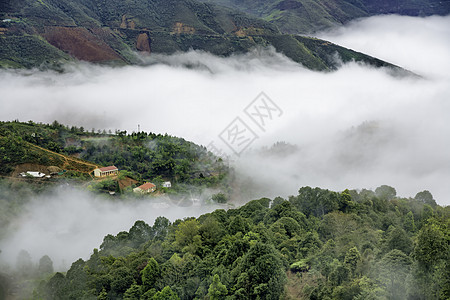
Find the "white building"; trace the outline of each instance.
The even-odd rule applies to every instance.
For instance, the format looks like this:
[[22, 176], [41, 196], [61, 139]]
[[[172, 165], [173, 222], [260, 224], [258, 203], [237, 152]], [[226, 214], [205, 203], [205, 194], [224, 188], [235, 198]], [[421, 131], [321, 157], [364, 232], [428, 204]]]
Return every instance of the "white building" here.
[[94, 172], [94, 176], [97, 177], [104, 177], [108, 176], [117, 175], [119, 170], [118, 169], [117, 167], [113, 166], [107, 166], [109, 167], [104, 167], [95, 169]]
[[25, 172], [27, 173], [21, 173], [19, 174], [23, 177], [31, 176], [35, 178], [41, 178], [45, 176], [45, 174], [40, 172], [30, 171]]

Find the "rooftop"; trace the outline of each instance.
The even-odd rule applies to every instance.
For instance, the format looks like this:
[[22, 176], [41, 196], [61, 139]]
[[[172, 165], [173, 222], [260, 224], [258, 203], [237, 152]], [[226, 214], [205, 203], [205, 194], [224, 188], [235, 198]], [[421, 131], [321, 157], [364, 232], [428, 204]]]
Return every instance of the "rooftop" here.
[[146, 190], [156, 187], [153, 183], [149, 182], [147, 183], [146, 183], [138, 187], [139, 189]]
[[118, 168], [114, 166], [109, 166], [107, 167], [103, 167], [98, 169], [103, 172], [109, 171], [113, 171], [118, 170]]

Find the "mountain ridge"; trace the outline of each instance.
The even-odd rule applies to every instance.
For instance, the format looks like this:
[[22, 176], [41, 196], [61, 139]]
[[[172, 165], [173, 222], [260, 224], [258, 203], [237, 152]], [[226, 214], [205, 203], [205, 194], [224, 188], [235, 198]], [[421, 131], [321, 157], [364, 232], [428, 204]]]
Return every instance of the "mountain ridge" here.
[[385, 0], [381, 1], [367, 0], [322, 0], [318, 1], [306, 0], [274, 0], [264, 1], [260, 0], [254, 1], [246, 0], [242, 1], [232, 0], [200, 0], [207, 3], [214, 3], [239, 10], [261, 18], [277, 26], [283, 33], [306, 34], [331, 27], [345, 24], [350, 21], [357, 18], [386, 14], [394, 14], [414, 16], [446, 15], [450, 13], [450, 1], [428, 0], [420, 0], [416, 1], [408, 0], [401, 0], [394, 2]]
[[80, 0], [73, 1], [63, 0], [59, 1], [49, 0], [34, 1], [23, 0], [16, 2], [10, 1], [3, 5], [0, 26], [0, 67], [44, 67], [57, 68], [60, 63], [76, 59], [115, 65], [138, 64], [139, 60], [133, 52], [170, 54], [191, 50], [203, 50], [219, 56], [227, 56], [237, 53], [245, 53], [256, 47], [266, 47], [270, 45], [294, 61], [312, 70], [333, 70], [338, 68], [338, 64], [330, 57], [330, 49], [342, 57], [343, 62], [355, 60], [379, 67], [396, 67], [390, 64], [366, 55], [335, 45], [330, 48], [331, 43], [282, 33], [276, 25], [242, 12], [210, 3], [203, 3], [193, 0], [173, 1], [120, 1], [116, 0], [108, 2]]

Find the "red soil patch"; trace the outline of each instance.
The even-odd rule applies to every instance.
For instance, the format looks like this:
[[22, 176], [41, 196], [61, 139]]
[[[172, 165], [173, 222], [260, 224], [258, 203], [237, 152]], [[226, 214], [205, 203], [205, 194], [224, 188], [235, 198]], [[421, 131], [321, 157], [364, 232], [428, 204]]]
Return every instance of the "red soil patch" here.
[[119, 185], [119, 188], [122, 190], [129, 186], [133, 185], [137, 183], [137, 181], [131, 178], [127, 177], [125, 177], [125, 178], [118, 181]]
[[74, 27], [56, 27], [46, 27], [43, 35], [49, 43], [73, 56], [78, 59], [93, 62], [101, 62], [118, 60], [122, 60], [116, 52], [103, 41], [84, 28]]
[[150, 45], [150, 41], [148, 36], [147, 33], [140, 33], [137, 39], [136, 48], [137, 50], [150, 53], [151, 52]]

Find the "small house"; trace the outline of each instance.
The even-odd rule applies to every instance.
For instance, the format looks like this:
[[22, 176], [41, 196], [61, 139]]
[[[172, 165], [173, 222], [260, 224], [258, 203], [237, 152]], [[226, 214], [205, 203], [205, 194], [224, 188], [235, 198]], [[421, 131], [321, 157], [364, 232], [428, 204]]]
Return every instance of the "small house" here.
[[134, 192], [137, 193], [143, 193], [141, 194], [151, 193], [155, 191], [157, 186], [152, 183], [149, 182], [133, 189]]
[[162, 187], [167, 188], [171, 188], [171, 182], [169, 181], [165, 181], [167, 182], [163, 182]]
[[109, 167], [104, 167], [95, 169], [94, 172], [94, 176], [97, 177], [105, 177], [110, 176], [117, 175], [119, 171], [117, 167], [113, 166], [107, 166]]

